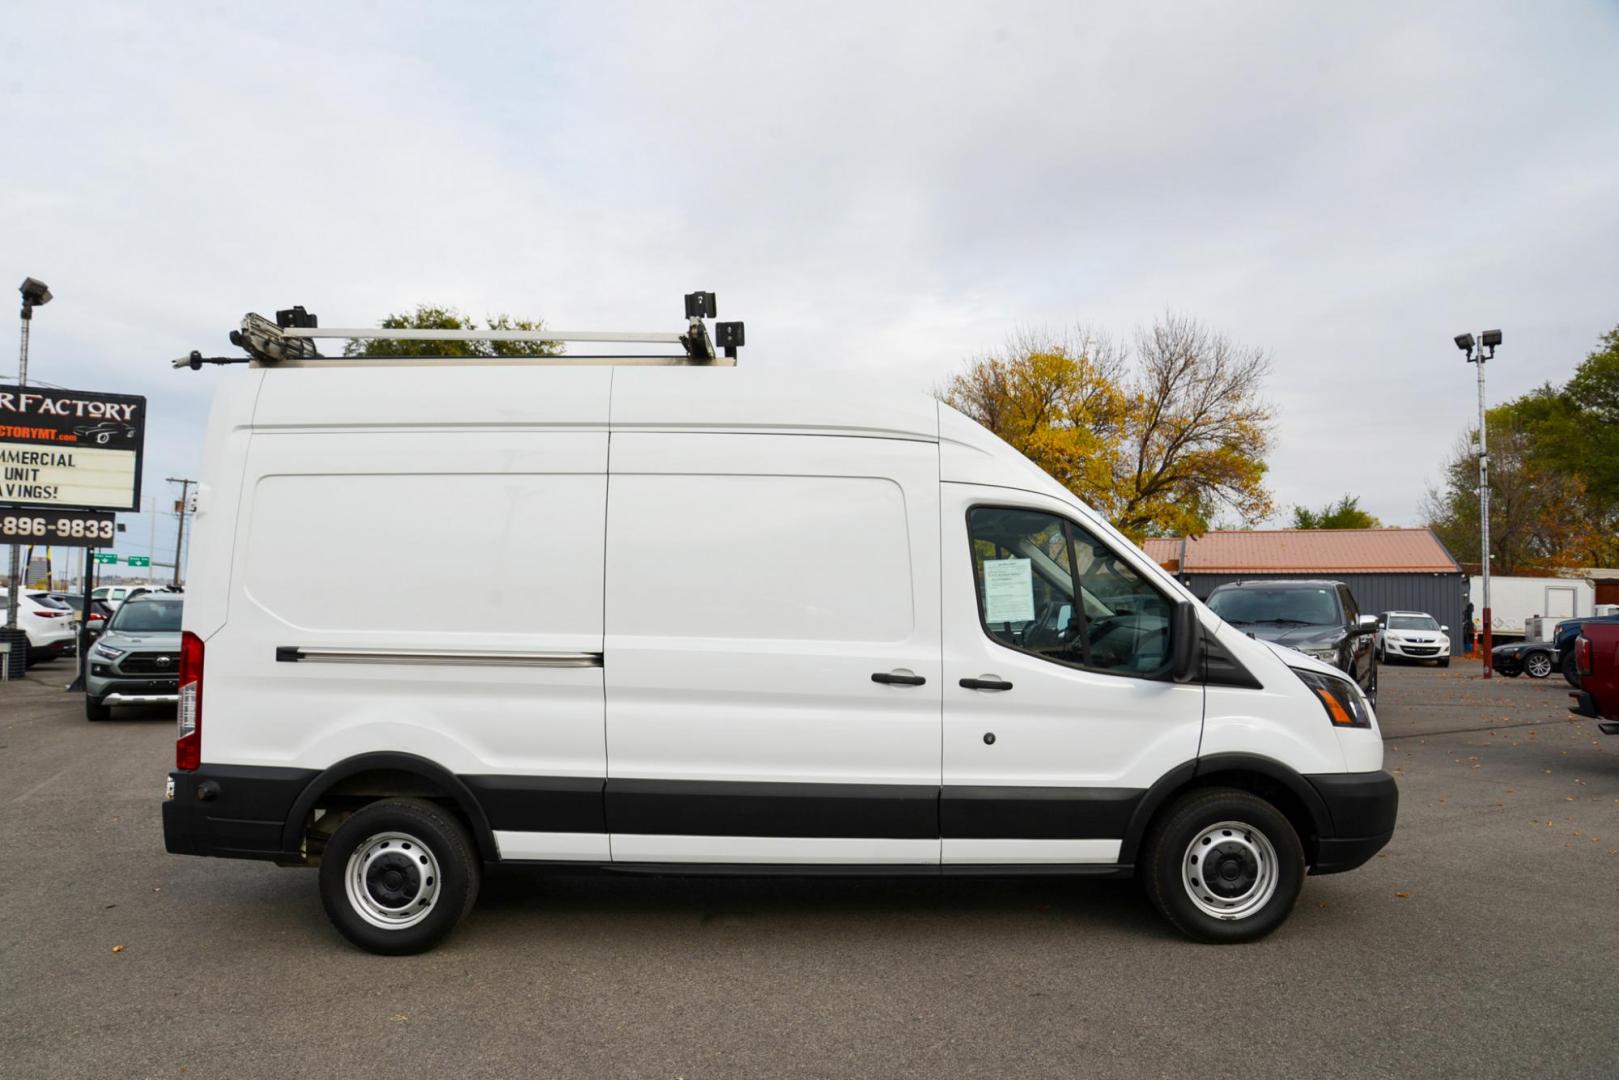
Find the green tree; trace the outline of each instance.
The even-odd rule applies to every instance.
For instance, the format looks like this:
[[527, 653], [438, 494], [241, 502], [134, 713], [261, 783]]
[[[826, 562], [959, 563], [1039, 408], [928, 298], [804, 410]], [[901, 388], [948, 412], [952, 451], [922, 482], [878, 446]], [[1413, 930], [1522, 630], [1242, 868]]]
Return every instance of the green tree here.
[[1600, 338], [1601, 347], [1587, 355], [1563, 391], [1575, 416], [1581, 422], [1582, 436], [1577, 449], [1567, 440], [1561, 448], [1565, 452], [1564, 465], [1577, 465], [1593, 500], [1615, 518], [1619, 518], [1619, 326]]
[[1032, 330], [1012, 337], [1000, 354], [972, 360], [941, 389], [940, 398], [994, 432], [1132, 537], [1206, 531], [1211, 518], [1226, 509], [1248, 523], [1269, 516], [1273, 506], [1264, 482], [1274, 412], [1259, 394], [1270, 364], [1262, 351], [1240, 347], [1191, 318], [1169, 315], [1135, 332], [1133, 349], [1082, 328], [1067, 336]]
[[[550, 341], [413, 341], [380, 337], [349, 341], [344, 350], [346, 356], [505, 358], [539, 357], [559, 355], [563, 350], [562, 343]], [[477, 322], [454, 308], [420, 304], [410, 313], [389, 315], [379, 322], [379, 330], [415, 329], [478, 330]], [[488, 329], [539, 331], [544, 325], [538, 320], [516, 320], [504, 314], [488, 318]]]
[[1301, 505], [1294, 507], [1292, 528], [1305, 530], [1326, 529], [1368, 529], [1381, 527], [1381, 521], [1361, 508], [1358, 497], [1347, 493], [1339, 500], [1315, 511]]
[[[1619, 563], [1619, 329], [1602, 334], [1599, 346], [1581, 362], [1571, 379], [1561, 388], [1549, 383], [1488, 412], [1489, 435], [1492, 567], [1504, 573], [1519, 569], [1603, 565]], [[1479, 521], [1477, 431], [1458, 442], [1436, 486], [1430, 489], [1423, 511], [1429, 524], [1463, 561], [1478, 561]]]

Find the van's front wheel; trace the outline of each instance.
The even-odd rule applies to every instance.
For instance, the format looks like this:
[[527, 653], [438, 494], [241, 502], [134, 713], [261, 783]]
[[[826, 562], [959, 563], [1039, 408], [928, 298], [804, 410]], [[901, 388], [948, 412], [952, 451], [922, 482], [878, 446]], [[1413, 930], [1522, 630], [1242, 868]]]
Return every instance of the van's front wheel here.
[[1256, 940], [1271, 932], [1287, 918], [1301, 890], [1305, 867], [1301, 841], [1285, 816], [1267, 801], [1238, 789], [1216, 788], [1188, 793], [1169, 807], [1146, 838], [1143, 866], [1146, 889], [1152, 902], [1170, 922], [1189, 937], [1210, 943], [1236, 943]]
[[372, 803], [355, 812], [333, 835], [323, 852], [320, 870], [320, 890], [324, 908], [336, 928], [355, 945], [377, 954], [400, 955], [426, 951], [446, 936], [473, 906], [479, 885], [479, 865], [465, 829], [449, 813], [433, 803], [411, 799], [391, 799]]

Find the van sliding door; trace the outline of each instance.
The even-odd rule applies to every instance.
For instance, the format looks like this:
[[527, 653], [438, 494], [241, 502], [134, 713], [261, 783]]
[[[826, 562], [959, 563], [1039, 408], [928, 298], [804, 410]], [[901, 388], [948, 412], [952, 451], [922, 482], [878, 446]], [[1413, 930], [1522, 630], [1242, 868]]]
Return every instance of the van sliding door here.
[[608, 754], [607, 813], [613, 861], [652, 863], [937, 863], [941, 719], [937, 446], [932, 443], [868, 438], [614, 431], [610, 465], [605, 638]]

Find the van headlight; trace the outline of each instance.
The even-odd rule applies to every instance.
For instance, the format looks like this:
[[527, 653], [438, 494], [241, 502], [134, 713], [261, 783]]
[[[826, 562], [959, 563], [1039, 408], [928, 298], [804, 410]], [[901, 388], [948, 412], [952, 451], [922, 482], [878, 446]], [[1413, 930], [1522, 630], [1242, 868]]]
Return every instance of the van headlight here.
[[1311, 691], [1321, 704], [1333, 726], [1351, 728], [1371, 728], [1371, 709], [1359, 686], [1354, 682], [1314, 672], [1293, 668], [1292, 670]]

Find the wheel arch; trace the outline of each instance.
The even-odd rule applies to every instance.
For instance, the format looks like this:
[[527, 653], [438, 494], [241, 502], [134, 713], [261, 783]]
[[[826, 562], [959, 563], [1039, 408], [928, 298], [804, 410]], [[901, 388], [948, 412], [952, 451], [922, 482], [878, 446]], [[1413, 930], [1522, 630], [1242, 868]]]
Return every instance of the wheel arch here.
[[[376, 752], [353, 756], [331, 765], [312, 780], [294, 802], [283, 828], [282, 847], [287, 852], [299, 851], [312, 813], [327, 796], [372, 779], [396, 790], [377, 793], [378, 798], [428, 794], [449, 801], [470, 827], [478, 854], [486, 862], [498, 861], [498, 846], [484, 810], [474, 794], [454, 773], [430, 759], [402, 752]], [[407, 790], [414, 782], [427, 790]]]
[[1155, 817], [1175, 798], [1189, 791], [1216, 786], [1228, 786], [1248, 791], [1273, 803], [1293, 824], [1304, 847], [1308, 863], [1315, 861], [1315, 840], [1332, 834], [1332, 819], [1321, 796], [1300, 773], [1280, 761], [1260, 755], [1241, 753], [1218, 753], [1187, 762], [1170, 770], [1146, 791], [1133, 812], [1120, 846], [1119, 863], [1133, 865], [1138, 862], [1141, 844]]

